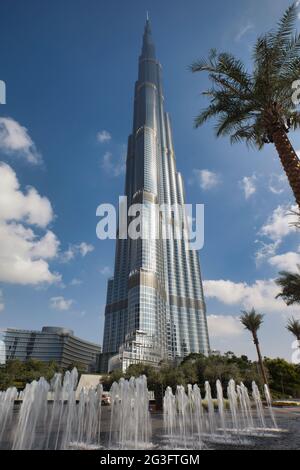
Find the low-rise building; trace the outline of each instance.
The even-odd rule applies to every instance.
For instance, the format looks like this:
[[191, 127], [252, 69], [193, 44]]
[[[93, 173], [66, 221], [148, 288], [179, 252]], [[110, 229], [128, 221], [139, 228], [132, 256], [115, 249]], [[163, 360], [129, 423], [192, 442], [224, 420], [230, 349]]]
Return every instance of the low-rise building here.
[[58, 327], [44, 326], [41, 331], [36, 331], [8, 328], [2, 331], [2, 336], [5, 346], [5, 361], [16, 359], [23, 361], [31, 359], [35, 359], [47, 362], [54, 361], [58, 363], [61, 367], [66, 368], [73, 364], [78, 364], [84, 371], [95, 371], [97, 366], [101, 349], [100, 345], [95, 344], [74, 336], [74, 332], [69, 329]]

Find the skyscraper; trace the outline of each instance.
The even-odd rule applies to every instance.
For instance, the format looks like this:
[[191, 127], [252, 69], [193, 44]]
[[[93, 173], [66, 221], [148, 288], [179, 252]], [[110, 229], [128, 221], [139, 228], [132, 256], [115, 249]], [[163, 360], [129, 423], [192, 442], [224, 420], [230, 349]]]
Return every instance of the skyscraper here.
[[[143, 38], [142, 50], [139, 59], [138, 79], [135, 86], [133, 129], [128, 141], [126, 168], [125, 193], [127, 197], [128, 207], [137, 203], [142, 204], [141, 223], [143, 232], [153, 231], [156, 237], [143, 237], [136, 239], [124, 239], [117, 234], [114, 276], [108, 282], [101, 367], [103, 371], [121, 366], [124, 370], [129, 364], [137, 362], [147, 362], [154, 365], [165, 359], [181, 358], [193, 352], [209, 354], [209, 342], [205, 307], [198, 255], [196, 251], [188, 249], [186, 239], [177, 240], [162, 236], [163, 225], [161, 217], [153, 218], [153, 206], [164, 204], [168, 207], [174, 204], [184, 205], [184, 193], [182, 177], [177, 171], [169, 116], [164, 110], [164, 100], [161, 76], [161, 66], [156, 58], [149, 19], [147, 18]], [[170, 210], [170, 225], [177, 223]]]

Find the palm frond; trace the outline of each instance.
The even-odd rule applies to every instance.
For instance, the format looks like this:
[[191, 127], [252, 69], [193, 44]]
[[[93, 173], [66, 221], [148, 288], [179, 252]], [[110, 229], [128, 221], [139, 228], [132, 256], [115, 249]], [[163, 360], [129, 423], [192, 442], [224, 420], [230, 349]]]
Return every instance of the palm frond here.
[[237, 59], [232, 55], [228, 53], [220, 53], [218, 57], [218, 72], [230, 78], [242, 87], [246, 89], [251, 86], [251, 77], [246, 70], [244, 64], [238, 59]]
[[289, 319], [286, 326], [286, 329], [290, 332], [299, 340], [300, 340], [300, 320], [298, 320], [293, 317]]
[[287, 124], [285, 129], [290, 128], [295, 129], [300, 127], [300, 114], [292, 102], [293, 84], [300, 76], [300, 34], [294, 34], [293, 30], [297, 16], [297, 7], [296, 2], [287, 9], [275, 30], [261, 36], [257, 39], [253, 51], [253, 70], [250, 74], [243, 63], [231, 54], [226, 52], [218, 53], [214, 48], [210, 52], [207, 59], [202, 59], [192, 64], [190, 69], [194, 72], [206, 72], [213, 86], [202, 94], [209, 98], [210, 104], [207, 109], [203, 109], [200, 114], [195, 120], [195, 126], [198, 127], [211, 118], [217, 118], [215, 128], [216, 136], [230, 135], [231, 144], [244, 140], [250, 146], [256, 145], [260, 150], [265, 144], [273, 141], [272, 136], [276, 123]]
[[205, 58], [200, 59], [197, 61], [191, 64], [190, 69], [194, 74], [194, 72], [207, 71], [212, 72], [216, 71], [217, 62], [216, 64], [217, 53], [216, 49], [211, 49], [210, 51], [207, 59]]
[[273, 37], [274, 44], [275, 46], [287, 44], [294, 29], [297, 18], [298, 12], [298, 7], [297, 2], [295, 2], [289, 6], [282, 17], [279, 21], [277, 30], [274, 34]]
[[296, 272], [291, 272], [283, 271], [279, 273], [279, 278], [275, 280], [276, 284], [281, 288], [281, 292], [275, 298], [282, 298], [287, 305], [300, 304], [300, 265], [298, 265], [299, 274]]
[[240, 318], [241, 323], [244, 325], [245, 329], [247, 329], [253, 333], [255, 335], [263, 322], [263, 319], [264, 315], [256, 312], [254, 308], [253, 308], [249, 311], [242, 311], [242, 314]]
[[256, 135], [254, 130], [252, 126], [239, 126], [239, 128], [231, 135], [230, 140], [231, 144], [240, 143], [246, 140], [246, 144], [250, 147], [254, 147], [256, 144]]
[[208, 120], [213, 117], [217, 115], [219, 111], [218, 111], [217, 107], [213, 104], [212, 104], [206, 108], [202, 110], [199, 115], [195, 118], [194, 123], [194, 124], [196, 128], [200, 126]]

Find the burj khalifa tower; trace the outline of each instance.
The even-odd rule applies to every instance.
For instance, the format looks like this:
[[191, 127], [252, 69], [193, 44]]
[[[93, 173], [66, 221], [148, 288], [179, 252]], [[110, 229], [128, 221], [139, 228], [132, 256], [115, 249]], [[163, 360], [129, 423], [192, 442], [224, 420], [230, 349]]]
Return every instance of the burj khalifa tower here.
[[[182, 176], [177, 170], [169, 115], [165, 111], [165, 106], [161, 75], [161, 66], [156, 57], [149, 18], [147, 18], [143, 36], [142, 48], [138, 68], [138, 79], [135, 84], [133, 128], [128, 140], [126, 168], [125, 190], [128, 206], [142, 204], [141, 218], [144, 232], [151, 229], [155, 233], [156, 237], [124, 238], [117, 233], [114, 275], [108, 282], [102, 355], [100, 368], [104, 372], [119, 368], [126, 370], [129, 365], [137, 363], [145, 363], [156, 366], [167, 360], [178, 360], [192, 353], [208, 354], [210, 349], [205, 306], [199, 260], [197, 251], [190, 249], [185, 238], [178, 239], [163, 236], [163, 223], [161, 217], [153, 218], [153, 206], [161, 205], [168, 206], [185, 204], [185, 197]], [[170, 211], [170, 226], [176, 223]]]

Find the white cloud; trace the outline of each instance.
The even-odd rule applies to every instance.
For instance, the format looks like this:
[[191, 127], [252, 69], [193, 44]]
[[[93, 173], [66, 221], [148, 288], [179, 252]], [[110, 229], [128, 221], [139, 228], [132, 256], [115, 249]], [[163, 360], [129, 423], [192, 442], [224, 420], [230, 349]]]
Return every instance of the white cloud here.
[[296, 266], [300, 264], [300, 253], [293, 252], [289, 252], [271, 257], [268, 261], [270, 265], [275, 267], [280, 271], [285, 271], [296, 272], [297, 268], [298, 267]]
[[94, 250], [94, 246], [85, 242], [81, 242], [78, 247], [81, 254], [84, 257], [89, 253], [93, 251]]
[[83, 257], [87, 256], [86, 255], [94, 250], [94, 246], [85, 242], [80, 242], [82, 243], [70, 245], [67, 251], [63, 252], [61, 256], [61, 260], [64, 262], [69, 262], [70, 260], [74, 259], [76, 255], [80, 255]]
[[34, 143], [28, 133], [27, 129], [19, 124], [18, 122], [11, 118], [0, 117], [0, 150], [9, 155], [15, 155], [23, 158], [29, 162], [33, 164], [37, 164], [41, 162], [41, 156], [37, 151]]
[[221, 338], [238, 336], [243, 333], [243, 328], [239, 319], [239, 318], [229, 315], [228, 316], [224, 315], [209, 315], [207, 318], [208, 322], [209, 334], [211, 338]]
[[259, 236], [267, 238], [271, 240], [269, 243], [261, 240], [256, 240], [256, 243], [260, 244], [260, 247], [255, 254], [256, 263], [258, 264], [265, 259], [275, 256], [278, 249], [285, 237], [296, 232], [296, 228], [291, 223], [297, 220], [297, 217], [290, 212], [297, 210], [297, 206], [283, 206], [279, 205], [269, 217], [266, 222], [261, 228], [258, 233]]
[[252, 175], [251, 177], [245, 177], [240, 181], [240, 185], [244, 192], [246, 200], [247, 199], [249, 199], [256, 191], [256, 182], [257, 178], [256, 175]]
[[235, 37], [235, 41], [238, 42], [250, 31], [254, 29], [254, 25], [251, 23], [249, 23], [243, 26], [242, 26]]
[[104, 266], [104, 267], [100, 269], [100, 273], [105, 276], [110, 276], [112, 272], [110, 267], [108, 266]]
[[[56, 273], [51, 273], [47, 259], [52, 258], [56, 255], [54, 249], [59, 243], [52, 232], [48, 232], [45, 237], [39, 240], [32, 230], [20, 224], [13, 222], [9, 224], [0, 221], [0, 281], [25, 285], [28, 284], [53, 283], [61, 280], [61, 276]], [[45, 240], [50, 234], [53, 239], [53, 243], [45, 242]], [[47, 244], [49, 248], [48, 252], [46, 248]]]
[[266, 222], [260, 230], [259, 234], [265, 236], [269, 237], [272, 241], [281, 241], [285, 237], [290, 234], [296, 231], [295, 227], [291, 225], [292, 222], [297, 220], [297, 217], [289, 214], [292, 211], [297, 211], [297, 206], [295, 205], [291, 207], [283, 206], [278, 206], [273, 212]]
[[244, 295], [245, 289], [247, 285], [246, 283], [237, 283], [227, 280], [205, 280], [204, 283], [205, 296], [209, 298], [215, 298], [219, 300], [224, 304], [233, 305], [238, 303], [242, 300]]
[[44, 235], [37, 235], [32, 228], [24, 225], [24, 223], [45, 229], [54, 217], [51, 205], [48, 199], [40, 196], [34, 188], [28, 189], [26, 194], [22, 192], [15, 173], [10, 166], [1, 162], [0, 167], [0, 281], [25, 285], [30, 284], [36, 285], [44, 282], [49, 283], [60, 281], [61, 277], [58, 273], [52, 273], [46, 260], [54, 258], [57, 254], [59, 242], [54, 233], [48, 229]]
[[61, 255], [61, 261], [65, 263], [66, 261], [66, 263], [75, 258], [75, 253], [74, 246], [70, 246], [67, 251], [63, 252]]
[[112, 153], [110, 152], [106, 152], [103, 156], [101, 164], [101, 168], [112, 177], [118, 177], [123, 174], [125, 173], [126, 166], [125, 161], [125, 155], [123, 155], [117, 160], [114, 159]]
[[262, 261], [270, 257], [275, 255], [278, 248], [281, 242], [279, 241], [272, 242], [270, 243], [266, 243], [260, 240], [256, 240], [255, 243], [259, 243], [260, 247], [255, 254], [255, 258], [257, 266]]
[[193, 169], [193, 177], [190, 181], [192, 184], [195, 180], [203, 190], [208, 190], [212, 189], [220, 184], [220, 179], [219, 175], [213, 172], [206, 169], [202, 170], [197, 169]]
[[54, 215], [50, 201], [45, 197], [41, 197], [33, 187], [27, 188], [27, 193], [20, 192], [20, 186], [15, 172], [10, 166], [0, 161], [0, 219], [8, 221], [13, 220], [22, 220], [30, 224], [45, 228], [53, 219]]
[[4, 303], [3, 294], [2, 290], [0, 290], [0, 312], [2, 312], [3, 311], [5, 307]]
[[53, 232], [48, 230], [44, 236], [41, 239], [37, 240], [31, 251], [33, 259], [41, 258], [46, 259], [51, 259], [57, 256], [58, 251], [60, 243], [56, 236]]
[[97, 132], [97, 140], [101, 143], [109, 142], [111, 139], [112, 138], [110, 133], [108, 131], [104, 130]]
[[61, 311], [66, 311], [70, 309], [74, 302], [74, 300], [70, 299], [66, 299], [62, 296], [56, 296], [58, 297], [54, 297], [50, 298], [50, 307], [53, 309]]
[[[204, 289], [206, 298], [215, 298], [222, 303], [228, 305], [239, 305], [239, 309], [249, 309], [253, 307], [262, 313], [269, 312], [283, 313], [290, 312], [289, 309], [281, 298], [275, 299], [280, 290], [272, 278], [268, 280], [256, 280], [253, 284], [241, 283], [236, 283], [229, 280], [210, 280], [204, 281]], [[295, 309], [300, 311], [300, 306]]]

